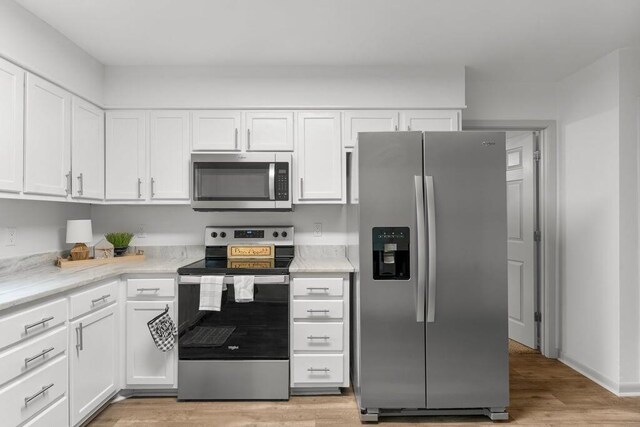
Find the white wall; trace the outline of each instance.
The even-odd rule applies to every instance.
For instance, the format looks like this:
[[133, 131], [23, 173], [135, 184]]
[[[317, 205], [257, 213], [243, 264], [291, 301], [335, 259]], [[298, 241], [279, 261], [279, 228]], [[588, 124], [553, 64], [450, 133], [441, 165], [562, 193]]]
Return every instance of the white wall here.
[[[139, 246], [172, 245], [204, 245], [204, 227], [208, 225], [293, 225], [295, 229], [295, 243], [305, 245], [346, 245], [346, 210], [344, 206], [337, 205], [315, 206], [296, 206], [295, 212], [196, 212], [187, 206], [105, 206], [93, 205], [92, 210], [93, 228], [96, 240], [104, 233], [118, 231], [137, 232], [139, 225], [143, 223], [147, 237], [142, 239], [136, 237], [131, 244]], [[313, 237], [313, 225], [318, 222], [322, 224], [322, 237]]]
[[[65, 244], [66, 232], [66, 220], [71, 219], [89, 219], [91, 215], [90, 205], [58, 202], [24, 201], [20, 200], [0, 199], [0, 258], [12, 258], [32, 254], [70, 249], [72, 245]], [[6, 227], [17, 227], [17, 246], [6, 246]]]
[[104, 66], [50, 26], [24, 9], [12, 0], [0, 0], [0, 56], [12, 61], [35, 72], [56, 83], [96, 103], [101, 103], [103, 99], [103, 88]]
[[388, 108], [464, 108], [465, 71], [463, 66], [417, 67], [406, 68], [372, 67], [366, 68], [328, 67], [262, 67], [224, 68], [200, 67], [118, 67], [108, 66], [105, 75], [105, 106], [116, 108], [141, 108], [156, 107], [201, 108], [317, 107]]
[[614, 52], [561, 81], [559, 85], [558, 109], [560, 150], [559, 157], [560, 217], [559, 254], [559, 273], [562, 306], [561, 335], [561, 358], [612, 389], [616, 389], [620, 375], [620, 254], [619, 109], [619, 52]]

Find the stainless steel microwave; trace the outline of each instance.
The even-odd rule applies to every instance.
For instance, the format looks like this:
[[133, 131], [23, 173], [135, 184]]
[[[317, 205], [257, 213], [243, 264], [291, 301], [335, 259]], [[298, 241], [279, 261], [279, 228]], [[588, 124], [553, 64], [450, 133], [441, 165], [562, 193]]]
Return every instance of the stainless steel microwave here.
[[291, 161], [292, 157], [290, 153], [266, 153], [212, 154], [198, 153], [191, 156], [191, 174], [192, 178], [191, 205], [194, 210], [203, 211], [279, 210], [284, 211], [292, 211], [291, 178]]

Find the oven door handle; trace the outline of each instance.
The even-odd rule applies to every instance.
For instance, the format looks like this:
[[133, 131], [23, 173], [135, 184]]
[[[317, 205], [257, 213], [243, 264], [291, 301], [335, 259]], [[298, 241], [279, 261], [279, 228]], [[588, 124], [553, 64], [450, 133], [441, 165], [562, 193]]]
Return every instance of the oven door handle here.
[[271, 200], [275, 200], [275, 163], [270, 163], [269, 166], [269, 173], [268, 171], [269, 177], [269, 199]]
[[[289, 275], [266, 275], [264, 276], [255, 276], [254, 284], [289, 284]], [[193, 275], [180, 275], [179, 278], [179, 284], [200, 284], [201, 276]], [[226, 284], [233, 284], [234, 282], [233, 276], [225, 276], [223, 283]]]

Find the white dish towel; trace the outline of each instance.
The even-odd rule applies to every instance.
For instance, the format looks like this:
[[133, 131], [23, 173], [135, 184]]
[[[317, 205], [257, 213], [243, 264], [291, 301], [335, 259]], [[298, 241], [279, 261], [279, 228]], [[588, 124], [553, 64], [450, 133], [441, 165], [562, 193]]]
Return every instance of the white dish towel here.
[[224, 277], [223, 275], [218, 275], [216, 276], [201, 276], [200, 283], [200, 295], [199, 310], [208, 311], [220, 311]]
[[248, 275], [235, 275], [234, 278], [234, 282], [235, 302], [252, 302], [254, 299], [254, 281], [255, 277]]

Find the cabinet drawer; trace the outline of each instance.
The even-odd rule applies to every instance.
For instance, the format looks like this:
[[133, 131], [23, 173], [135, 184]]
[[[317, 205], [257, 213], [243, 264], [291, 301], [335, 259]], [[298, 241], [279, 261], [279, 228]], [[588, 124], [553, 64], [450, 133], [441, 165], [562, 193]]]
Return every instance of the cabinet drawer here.
[[332, 319], [330, 318], [341, 319], [343, 316], [343, 301], [311, 300], [293, 300], [293, 315], [294, 319]]
[[0, 381], [1, 385], [24, 373], [35, 369], [53, 358], [65, 350], [67, 346], [67, 328], [65, 327], [40, 335], [36, 338], [17, 345], [0, 354]]
[[127, 297], [173, 297], [175, 294], [175, 278], [150, 278], [148, 279], [127, 279]]
[[343, 278], [295, 278], [293, 281], [293, 295], [297, 297], [309, 297], [342, 296], [343, 294]]
[[308, 323], [294, 322], [293, 331], [293, 347], [294, 351], [304, 350], [317, 351], [343, 351], [343, 322], [333, 323]]
[[69, 426], [68, 398], [64, 397], [53, 404], [23, 426], [24, 427], [40, 427], [63, 426]]
[[293, 380], [294, 384], [307, 383], [343, 383], [343, 355], [294, 355], [293, 360], [294, 369], [293, 370]]
[[70, 300], [70, 304], [71, 318], [75, 318], [91, 311], [95, 309], [103, 307], [117, 300], [118, 292], [118, 287], [119, 281], [116, 280], [79, 293], [71, 295]]
[[0, 390], [0, 411], [3, 425], [14, 426], [23, 422], [46, 407], [58, 398], [66, 394], [67, 388], [67, 357], [61, 357], [48, 365], [31, 373], [24, 377], [17, 380]]
[[35, 306], [0, 318], [0, 349], [26, 338], [51, 329], [56, 326], [65, 322], [67, 317], [67, 304], [66, 299], [60, 299], [55, 301]]

